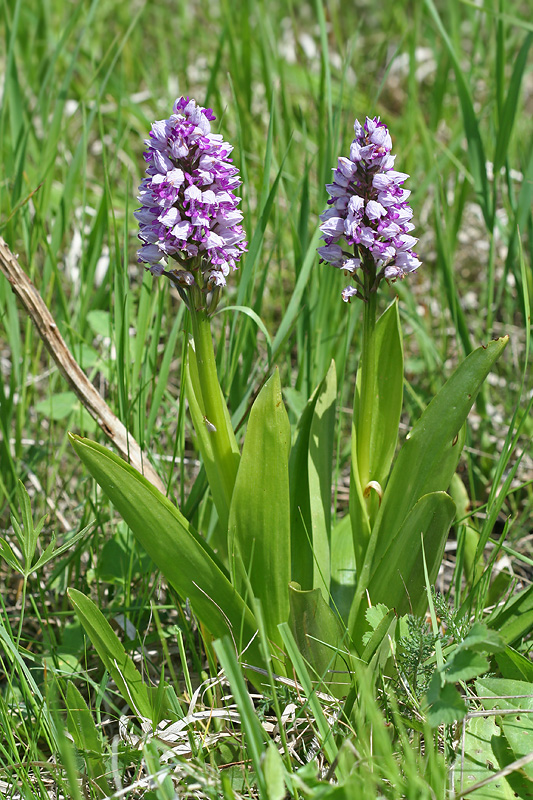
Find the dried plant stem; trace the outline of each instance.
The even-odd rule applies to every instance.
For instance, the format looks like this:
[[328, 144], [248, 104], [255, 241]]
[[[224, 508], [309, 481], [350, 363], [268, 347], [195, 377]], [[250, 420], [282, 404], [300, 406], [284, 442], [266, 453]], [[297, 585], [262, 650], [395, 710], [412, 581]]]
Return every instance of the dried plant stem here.
[[106, 435], [116, 447], [121, 456], [139, 471], [160, 491], [165, 494], [165, 488], [160, 478], [147, 459], [143, 458], [142, 452], [138, 444], [122, 423], [113, 413], [105, 401], [87, 377], [69, 350], [51, 314], [36, 288], [24, 271], [2, 237], [0, 237], [0, 267], [36, 328], [46, 348], [54, 360], [59, 370], [72, 390]]

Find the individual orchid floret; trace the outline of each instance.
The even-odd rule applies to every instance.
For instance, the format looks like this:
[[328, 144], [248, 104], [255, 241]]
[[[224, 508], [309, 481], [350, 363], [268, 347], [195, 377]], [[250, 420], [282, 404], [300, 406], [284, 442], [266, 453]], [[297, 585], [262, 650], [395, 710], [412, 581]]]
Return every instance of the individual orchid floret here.
[[348, 302], [353, 296], [367, 299], [369, 292], [374, 292], [382, 279], [393, 281], [415, 271], [421, 263], [412, 248], [418, 240], [410, 234], [414, 227], [411, 221], [413, 213], [408, 203], [410, 192], [401, 186], [409, 175], [394, 170], [395, 156], [391, 155], [392, 143], [387, 127], [378, 118], [367, 118], [363, 126], [356, 120], [354, 125], [355, 137], [350, 148], [350, 157], [339, 157], [333, 183], [326, 185], [329, 196], [328, 207], [320, 217], [324, 246], [317, 249], [322, 260], [351, 274], [357, 286], [348, 286], [341, 296]]
[[229, 272], [235, 269], [247, 245], [245, 233], [241, 224], [243, 216], [238, 207], [240, 199], [233, 193], [241, 182], [230, 157], [233, 148], [220, 135], [211, 132], [211, 123], [215, 118], [212, 110], [199, 107], [194, 100], [182, 97], [175, 101], [171, 118], [153, 123], [144, 157], [147, 164], [146, 175], [139, 188], [138, 198], [141, 204], [135, 215], [139, 223], [139, 237], [144, 245], [138, 250], [139, 260], [155, 275], [165, 274], [173, 280], [183, 298], [188, 287], [193, 287], [205, 294], [225, 285]]

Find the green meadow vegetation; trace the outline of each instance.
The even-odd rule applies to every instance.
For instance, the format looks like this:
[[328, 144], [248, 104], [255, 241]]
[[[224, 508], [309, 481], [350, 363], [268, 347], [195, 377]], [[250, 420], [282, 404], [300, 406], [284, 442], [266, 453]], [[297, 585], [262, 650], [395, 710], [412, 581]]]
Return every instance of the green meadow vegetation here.
[[[533, 798], [533, 447], [533, 385], [530, 366], [533, 218], [533, 29], [529, 5], [521, 0], [357, 2], [230, 0], [91, 0], [4, 0], [1, 12], [0, 87], [0, 626], [0, 797], [8, 798], [346, 800], [353, 798]], [[143, 153], [152, 121], [167, 119], [180, 95], [214, 110], [211, 130], [233, 145], [248, 248], [210, 316], [187, 306], [187, 290], [138, 263], [137, 193], [146, 168]], [[407, 173], [420, 268], [402, 280], [382, 283], [370, 302], [341, 300], [348, 277], [319, 259], [320, 223], [338, 156], [349, 156], [354, 121], [379, 116], [391, 132], [396, 169]], [[59, 333], [73, 358], [61, 362]]]

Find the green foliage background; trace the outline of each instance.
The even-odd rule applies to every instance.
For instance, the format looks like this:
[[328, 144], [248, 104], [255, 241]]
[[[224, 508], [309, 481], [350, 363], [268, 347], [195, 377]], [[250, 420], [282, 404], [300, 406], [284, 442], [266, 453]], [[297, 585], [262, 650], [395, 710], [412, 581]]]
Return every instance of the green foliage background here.
[[[152, 120], [166, 118], [176, 97], [183, 93], [214, 109], [221, 134], [235, 145], [234, 157], [243, 177], [242, 202], [250, 244], [247, 259], [231, 279], [221, 307], [249, 305], [262, 322], [236, 311], [223, 311], [214, 319], [219, 373], [235, 423], [244, 422], [249, 403], [275, 363], [279, 368], [291, 425], [335, 356], [339, 383], [339, 435], [336, 445], [334, 518], [346, 515], [350, 414], [359, 348], [360, 308], [342, 304], [343, 276], [316, 258], [318, 216], [326, 204], [325, 188], [338, 155], [348, 153], [354, 117], [379, 114], [391, 129], [397, 168], [409, 173], [422, 268], [410, 281], [384, 289], [381, 311], [397, 293], [404, 331], [407, 376], [402, 426], [405, 431], [462, 357], [494, 336], [510, 334], [510, 344], [471, 416], [457, 497], [471, 520], [456, 525], [457, 556], [452, 580], [456, 599], [487, 545], [505, 530], [507, 553], [500, 590], [531, 578], [531, 437], [529, 356], [533, 171], [533, 87], [530, 8], [526, 2], [358, 2], [262, 2], [258, 0], [163, 2], [4, 0], [1, 8], [0, 233], [34, 281], [78, 361], [145, 450], [188, 519], [209, 539], [215, 521], [183, 397], [183, 359], [188, 321], [182, 304], [165, 283], [152, 279], [136, 261], [135, 191], [143, 175], [142, 144]], [[179, 610], [117, 513], [90, 481], [67, 441], [68, 430], [103, 441], [103, 435], [67, 389], [4, 279], [0, 277], [0, 523], [9, 542], [16, 542], [8, 515], [21, 516], [15, 489], [20, 478], [29, 490], [34, 518], [46, 515], [39, 552], [44, 551], [54, 530], [62, 545], [94, 519], [96, 523], [55, 560], [29, 576], [23, 609], [15, 570], [2, 562], [2, 658], [0, 720], [7, 734], [0, 755], [4, 777], [15, 774], [29, 796], [42, 796], [29, 767], [16, 766], [61, 751], [72, 793], [75, 773], [52, 701], [43, 716], [27, 698], [37, 690], [46, 698], [52, 674], [66, 697], [65, 679], [77, 683], [99, 720], [107, 681], [84, 640], [64, 594], [68, 586], [92, 594], [107, 617], [131, 622], [128, 651], [148, 644], [145, 668], [156, 686], [164, 664], [178, 687], [198, 682], [206, 666], [202, 646], [185, 610]], [[370, 708], [353, 724], [361, 730], [381, 712]], [[444, 782], [435, 751], [428, 781]], [[117, 698], [107, 691], [105, 708], [118, 716]], [[367, 775], [356, 789], [373, 794], [374, 779]], [[391, 771], [397, 762], [382, 741]], [[420, 768], [405, 757], [414, 777]], [[127, 757], [118, 771], [127, 779]]]

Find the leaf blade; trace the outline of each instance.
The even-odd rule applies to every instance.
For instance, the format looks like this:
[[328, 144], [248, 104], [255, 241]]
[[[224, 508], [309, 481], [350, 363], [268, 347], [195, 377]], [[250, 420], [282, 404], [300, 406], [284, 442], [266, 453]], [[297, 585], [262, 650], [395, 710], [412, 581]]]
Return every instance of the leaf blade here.
[[229, 552], [234, 584], [243, 595], [248, 583], [255, 597], [260, 599], [264, 611], [267, 634], [274, 641], [279, 642], [278, 624], [288, 619], [289, 610], [288, 589], [290, 578], [290, 511], [288, 465], [290, 441], [290, 426], [282, 398], [279, 376], [277, 369], [266, 383], [252, 406], [229, 514]]
[[[210, 549], [176, 507], [131, 466], [102, 446], [70, 434], [71, 444], [88, 469], [118, 510], [152, 560], [182, 598], [190, 598], [196, 614], [214, 636], [232, 634], [239, 649], [244, 647], [255, 637], [256, 627], [252, 612], [232, 586], [224, 569]], [[252, 642], [249, 658], [259, 658], [258, 646]]]

